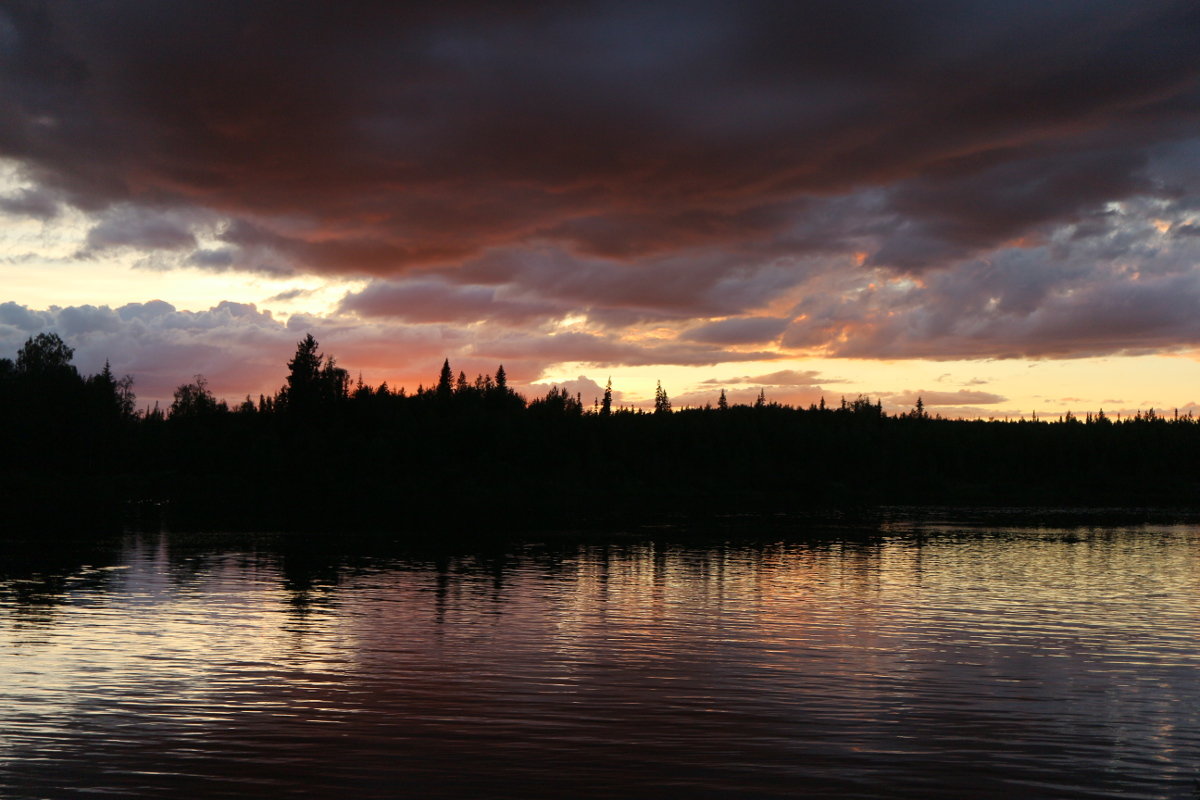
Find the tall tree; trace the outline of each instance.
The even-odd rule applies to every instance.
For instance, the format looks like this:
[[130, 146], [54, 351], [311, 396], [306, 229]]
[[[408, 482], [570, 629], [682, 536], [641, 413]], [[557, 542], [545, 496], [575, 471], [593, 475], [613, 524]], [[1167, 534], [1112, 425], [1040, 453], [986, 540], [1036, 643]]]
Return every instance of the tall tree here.
[[722, 388], [719, 396], [717, 408], [723, 411], [728, 409], [728, 402], [725, 389]]
[[658, 414], [671, 413], [671, 404], [667, 393], [663, 388], [660, 380], [656, 387], [654, 413]]
[[611, 414], [612, 400], [612, 383], [610, 375], [605, 387], [599, 413], [602, 416], [608, 416]]
[[348, 371], [337, 366], [335, 359], [332, 355], [327, 355], [319, 372], [317, 397], [322, 404], [327, 405], [345, 400], [349, 397], [349, 390], [350, 380]]
[[447, 358], [444, 362], [440, 372], [438, 382], [436, 388], [436, 395], [439, 400], [447, 401], [451, 398], [453, 389], [453, 374]]
[[287, 364], [289, 371], [287, 378], [287, 385], [280, 393], [279, 399], [281, 404], [294, 410], [307, 409], [315, 404], [318, 396], [322, 364], [322, 357], [318, 349], [319, 345], [310, 332], [298, 343], [295, 355]]

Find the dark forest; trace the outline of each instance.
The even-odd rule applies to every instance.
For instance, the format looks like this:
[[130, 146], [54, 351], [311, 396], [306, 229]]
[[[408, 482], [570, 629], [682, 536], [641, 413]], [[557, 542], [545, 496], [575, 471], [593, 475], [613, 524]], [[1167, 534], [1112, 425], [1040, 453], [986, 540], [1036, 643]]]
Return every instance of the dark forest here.
[[557, 388], [529, 401], [509, 388], [502, 365], [494, 375], [456, 375], [448, 363], [415, 393], [357, 382], [309, 336], [299, 343], [279, 392], [231, 407], [214, 397], [202, 376], [179, 386], [169, 409], [138, 409], [131, 377], [116, 378], [109, 368], [85, 377], [72, 365], [72, 350], [54, 333], [29, 338], [14, 360], [0, 358], [0, 447], [4, 451], [2, 485], [9, 530], [104, 531], [138, 524], [186, 528], [372, 530], [423, 536], [458, 533], [476, 536], [532, 528], [617, 524], [656, 516], [841, 510], [882, 505], [1113, 507], [1194, 507], [1200, 492], [1200, 420], [1152, 412], [1115, 420], [1103, 414], [1014, 421], [948, 420], [930, 416], [921, 406], [894, 416], [866, 397], [802, 408], [772, 403], [762, 394], [754, 405], [727, 405], [672, 410], [667, 392], [660, 387], [653, 412], [614, 407], [610, 396], [585, 400]]

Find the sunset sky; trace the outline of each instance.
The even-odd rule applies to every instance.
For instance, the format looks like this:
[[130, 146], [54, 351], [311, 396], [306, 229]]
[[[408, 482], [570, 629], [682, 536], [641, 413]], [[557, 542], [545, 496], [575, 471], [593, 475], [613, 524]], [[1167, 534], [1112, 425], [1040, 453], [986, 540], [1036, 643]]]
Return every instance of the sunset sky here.
[[1200, 398], [1200, 2], [872, 2], [332, 3], [121, 0], [81, 3], [9, 1], [0, 6], [0, 356], [11, 357], [30, 335], [53, 329], [74, 346], [79, 368], [133, 374], [140, 402], [169, 401], [174, 387], [203, 372], [218, 395], [233, 400], [278, 390], [297, 341], [308, 331], [356, 377], [411, 388], [434, 381], [443, 358], [472, 377], [503, 363], [513, 383], [532, 393], [564, 382], [589, 405], [611, 375], [619, 403], [647, 403], [660, 379], [676, 406], [755, 397], [802, 404], [865, 394], [903, 412], [921, 395], [930, 411], [953, 417], [1196, 408]]

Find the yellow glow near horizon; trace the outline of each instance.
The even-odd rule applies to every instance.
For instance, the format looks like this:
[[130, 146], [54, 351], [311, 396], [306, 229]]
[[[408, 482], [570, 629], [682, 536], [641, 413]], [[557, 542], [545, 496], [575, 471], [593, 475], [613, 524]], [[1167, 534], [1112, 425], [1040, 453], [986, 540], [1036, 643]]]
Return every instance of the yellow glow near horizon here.
[[[719, 364], [715, 366], [662, 366], [598, 367], [581, 363], [561, 364], [538, 382], [547, 387], [584, 376], [603, 386], [610, 375], [624, 405], [651, 406], [659, 380], [672, 399], [699, 391], [711, 397], [692, 404], [716, 403], [720, 390], [757, 389], [761, 384], [732, 379], [766, 375], [784, 370], [816, 371], [822, 391], [766, 386], [767, 399], [790, 403], [789, 395], [823, 395], [831, 405], [862, 395], [875, 399], [904, 392], [939, 392], [978, 391], [1004, 396], [1004, 401], [984, 404], [965, 401], [961, 404], [978, 409], [977, 417], [1039, 414], [1053, 417], [1069, 410], [1078, 414], [1104, 409], [1107, 414], [1154, 408], [1161, 412], [1200, 404], [1200, 358], [1194, 353], [1174, 355], [1114, 356], [1060, 360], [1030, 360], [1026, 359], [937, 361], [927, 360], [884, 361], [861, 359], [805, 358]], [[950, 410], [950, 406], [929, 405], [930, 414]], [[708, 380], [719, 380], [719, 384], [703, 384]]]
[[[271, 276], [232, 271], [220, 273], [193, 268], [157, 269], [138, 266], [141, 255], [127, 250], [86, 257], [76, 256], [86, 240], [86, 223], [80, 214], [68, 212], [60, 220], [44, 223], [34, 220], [4, 217], [5, 235], [0, 238], [0, 284], [5, 288], [1, 299], [37, 309], [83, 305], [119, 307], [128, 303], [163, 300], [183, 310], [203, 310], [224, 301], [251, 303], [285, 318], [293, 313], [330, 314], [346, 292], [361, 289], [367, 281], [300, 276]], [[275, 296], [299, 290], [298, 297], [287, 299]]]

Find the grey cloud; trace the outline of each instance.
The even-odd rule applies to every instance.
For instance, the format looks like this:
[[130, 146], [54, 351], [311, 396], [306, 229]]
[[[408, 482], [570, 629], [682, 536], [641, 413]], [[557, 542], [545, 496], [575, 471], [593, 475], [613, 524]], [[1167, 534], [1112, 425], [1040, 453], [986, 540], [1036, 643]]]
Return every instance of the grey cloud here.
[[480, 320], [488, 320], [517, 325], [552, 320], [566, 315], [567, 308], [549, 303], [505, 299], [495, 287], [474, 285], [456, 286], [440, 280], [418, 279], [400, 282], [374, 281], [361, 291], [347, 294], [340, 303], [340, 310], [356, 313], [363, 317], [385, 317], [412, 322], [453, 322], [468, 323]]
[[231, 249], [199, 249], [192, 252], [188, 257], [186, 263], [215, 271], [224, 271], [235, 265], [235, 252]]
[[17, 329], [23, 332], [36, 332], [48, 326], [53, 318], [52, 313], [35, 311], [13, 302], [0, 303], [0, 323]]
[[145, 303], [128, 303], [118, 308], [117, 313], [122, 319], [127, 321], [139, 318], [160, 318], [175, 312], [176, 308], [171, 304], [161, 300], [152, 300]]
[[97, 332], [111, 332], [117, 330], [120, 326], [120, 317], [111, 309], [107, 307], [100, 308], [93, 306], [76, 306], [58, 309], [56, 323], [62, 334], [71, 337]]
[[802, 283], [810, 268], [786, 260], [713, 250], [661, 257], [635, 264], [572, 254], [557, 247], [543, 246], [533, 250], [497, 249], [457, 267], [438, 272], [445, 279], [467, 284], [508, 286], [523, 294], [559, 304], [603, 319], [628, 320], [645, 316], [682, 319], [697, 316], [721, 316], [744, 313], [769, 301], [780, 291]]
[[278, 293], [268, 298], [268, 302], [285, 302], [313, 295], [313, 290], [297, 288]]
[[[15, 303], [0, 303], [0, 352], [12, 356], [29, 336], [40, 331], [58, 331], [76, 351], [76, 363], [85, 372], [97, 372], [108, 359], [117, 374], [133, 374], [140, 400], [168, 402], [175, 387], [197, 373], [206, 374], [216, 394], [236, 401], [246, 394], [273, 393], [281, 384], [297, 341], [310, 331], [343, 366], [379, 381], [386, 379], [394, 387], [433, 383], [442, 358], [449, 357], [456, 371], [491, 374], [503, 362], [514, 384], [536, 381], [553, 365], [566, 361], [637, 365], [668, 364], [697, 365], [731, 360], [721, 349], [680, 342], [630, 343], [607, 337], [570, 332], [538, 337], [493, 323], [482, 325], [406, 324], [344, 316], [293, 315], [285, 323], [251, 304], [225, 301], [202, 311], [179, 310], [169, 303], [156, 300], [115, 308], [86, 306], [33, 310]], [[775, 353], [756, 352], [735, 357], [750, 360], [774, 359]]]
[[870, 257], [870, 264], [917, 272], [959, 260], [1041, 227], [1072, 222], [1100, 210], [1105, 202], [1155, 190], [1143, 172], [1147, 157], [1135, 152], [1099, 149], [1077, 153], [1033, 154], [948, 175], [934, 173], [899, 184], [889, 197], [889, 206], [896, 216], [896, 227], [884, 237], [882, 246]]
[[53, 219], [60, 213], [59, 199], [55, 193], [40, 187], [21, 189], [14, 194], [6, 197], [0, 197], [0, 212], [16, 216], [25, 216], [43, 220]]
[[158, 214], [128, 206], [115, 209], [106, 215], [90, 229], [86, 238], [86, 251], [92, 252], [119, 247], [127, 247], [148, 250], [181, 250], [196, 247], [196, 239], [188, 224], [170, 214]]
[[162, 300], [126, 305], [119, 308], [80, 306], [34, 311], [15, 304], [0, 304], [0, 323], [22, 322], [27, 327], [10, 331], [0, 324], [0, 350], [15, 352], [32, 332], [57, 331], [75, 350], [75, 362], [83, 372], [96, 372], [109, 360], [115, 373], [134, 375], [137, 394], [144, 401], [168, 402], [175, 387], [197, 373], [207, 374], [215, 391], [235, 398], [248, 391], [275, 391], [289, 347], [294, 347], [293, 336], [281, 323], [250, 305], [224, 302], [202, 312], [180, 311]]
[[900, 358], [1055, 357], [1163, 351], [1200, 343], [1200, 320], [1194, 312], [1200, 305], [1200, 271], [1139, 279], [1128, 277], [1075, 285], [1048, 292], [1034, 308], [1006, 311], [991, 303], [955, 305], [942, 296], [908, 298], [890, 310], [863, 305], [842, 313], [843, 324], [853, 333], [841, 342], [830, 338], [839, 328], [806, 322], [794, 324], [784, 336], [784, 345], [807, 346], [823, 344], [838, 356]]
[[744, 317], [721, 320], [696, 327], [683, 332], [682, 336], [685, 340], [717, 344], [733, 345], [766, 343], [777, 339], [790, 322], [790, 318], [782, 317]]

